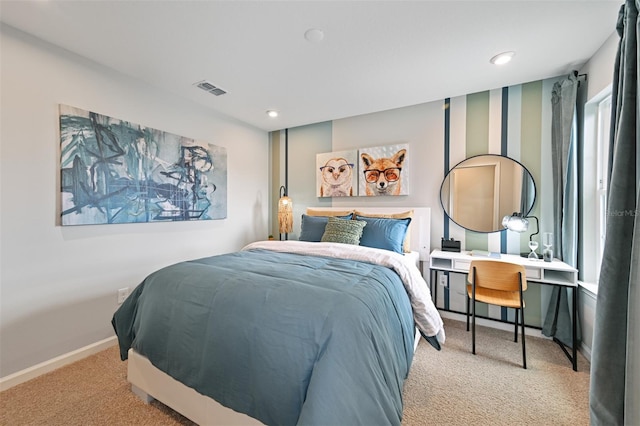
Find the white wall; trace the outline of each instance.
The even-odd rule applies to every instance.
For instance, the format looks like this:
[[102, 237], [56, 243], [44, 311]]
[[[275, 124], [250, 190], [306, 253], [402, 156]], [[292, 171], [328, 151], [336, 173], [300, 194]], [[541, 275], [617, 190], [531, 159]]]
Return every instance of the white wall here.
[[[252, 241], [265, 238], [268, 232], [268, 214], [269, 150], [267, 133], [178, 98], [3, 25], [0, 29], [1, 51], [0, 245], [0, 378], [111, 336], [111, 317], [117, 306], [117, 290], [124, 287], [135, 287], [149, 272], [178, 261], [233, 251]], [[228, 158], [228, 219], [210, 221], [61, 227], [59, 219], [59, 125], [57, 107], [61, 103], [226, 147]]]
[[620, 38], [615, 30], [598, 50], [582, 68], [579, 74], [587, 74], [588, 80], [587, 100], [591, 100], [612, 84], [613, 75], [616, 55]]

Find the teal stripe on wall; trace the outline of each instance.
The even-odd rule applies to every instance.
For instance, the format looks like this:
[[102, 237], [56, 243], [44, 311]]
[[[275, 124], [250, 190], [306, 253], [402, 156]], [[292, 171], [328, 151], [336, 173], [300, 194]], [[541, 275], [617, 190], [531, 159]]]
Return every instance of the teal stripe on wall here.
[[488, 153], [489, 139], [489, 114], [490, 112], [489, 91], [467, 95], [466, 134], [466, 158], [473, 156]]
[[[508, 113], [508, 108], [509, 90], [507, 86], [502, 89], [501, 116], [501, 155], [506, 156], [508, 149], [508, 122], [509, 118]], [[500, 231], [500, 253], [507, 253], [507, 230]], [[501, 319], [505, 322], [508, 318], [508, 309], [502, 306], [501, 311]]]
[[[541, 171], [542, 113], [543, 109], [542, 100], [542, 80], [522, 85], [521, 144], [520, 148], [521, 156], [521, 161], [531, 173], [539, 189], [541, 180]], [[540, 327], [542, 322], [541, 317], [541, 286], [537, 284], [530, 284], [525, 294], [525, 324]], [[521, 252], [529, 251], [528, 244], [529, 236], [536, 231], [535, 226], [535, 220], [531, 220], [529, 230], [521, 235]], [[531, 214], [539, 217], [540, 203], [538, 195]]]
[[[450, 98], [446, 98], [443, 105], [444, 111], [444, 172], [443, 179], [449, 171], [450, 159], [450, 137], [451, 133], [450, 108]], [[445, 213], [443, 221], [443, 238], [449, 239], [449, 230], [450, 220]], [[448, 287], [444, 289], [444, 305], [445, 309], [450, 309], [450, 288]], [[447, 276], [447, 282], [450, 282], [448, 272], [440, 272]], [[436, 282], [434, 285], [438, 285]]]
[[[478, 155], [489, 153], [489, 131], [490, 109], [490, 92], [486, 91], [467, 95], [466, 128], [466, 158]], [[475, 249], [488, 250], [488, 239], [487, 234], [470, 231], [465, 231], [465, 243], [466, 247]], [[476, 314], [480, 316], [488, 316], [488, 305], [479, 302], [476, 306]]]
[[[466, 158], [478, 155], [489, 153], [489, 128], [490, 106], [490, 92], [486, 91], [473, 94], [467, 95], [466, 128]], [[469, 231], [465, 231], [465, 246], [474, 249], [488, 250], [488, 242], [486, 234]]]
[[[508, 150], [508, 140], [509, 102], [508, 104], [509, 96], [509, 88], [505, 86], [502, 90], [501, 117], [501, 155], [507, 156]], [[502, 230], [500, 237], [501, 241], [500, 242], [501, 253], [507, 253], [507, 245], [506, 230]]]

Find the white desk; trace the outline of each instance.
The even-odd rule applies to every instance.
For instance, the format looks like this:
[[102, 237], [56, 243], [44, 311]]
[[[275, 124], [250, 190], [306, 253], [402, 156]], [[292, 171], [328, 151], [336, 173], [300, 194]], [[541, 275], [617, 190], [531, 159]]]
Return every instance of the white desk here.
[[576, 318], [577, 302], [577, 270], [564, 262], [555, 259], [551, 262], [545, 262], [541, 260], [531, 260], [518, 255], [500, 254], [500, 258], [481, 256], [472, 256], [470, 251], [450, 252], [439, 250], [432, 250], [430, 257], [430, 283], [435, 302], [437, 299], [437, 288], [435, 275], [439, 271], [455, 273], [468, 274], [472, 259], [492, 260], [509, 262], [523, 265], [525, 268], [527, 281], [543, 284], [561, 286], [573, 288], [572, 309], [572, 355], [568, 352], [563, 343], [554, 338], [554, 342], [558, 343], [572, 363], [574, 371], [577, 371], [577, 344], [576, 340], [577, 330]]

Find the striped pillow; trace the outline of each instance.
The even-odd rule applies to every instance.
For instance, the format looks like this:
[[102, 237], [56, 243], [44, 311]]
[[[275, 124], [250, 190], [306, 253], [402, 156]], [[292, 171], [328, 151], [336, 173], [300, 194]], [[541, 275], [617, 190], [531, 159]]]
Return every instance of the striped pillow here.
[[358, 245], [362, 236], [363, 229], [366, 225], [366, 221], [344, 219], [340, 219], [335, 217], [329, 217], [324, 233], [321, 239], [322, 242], [331, 242], [347, 244]]

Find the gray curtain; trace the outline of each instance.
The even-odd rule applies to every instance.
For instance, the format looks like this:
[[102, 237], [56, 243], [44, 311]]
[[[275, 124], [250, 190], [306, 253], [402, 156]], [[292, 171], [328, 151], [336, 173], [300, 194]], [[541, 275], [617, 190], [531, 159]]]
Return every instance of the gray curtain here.
[[608, 189], [606, 235], [604, 251], [599, 280], [592, 350], [590, 393], [590, 413], [592, 425], [640, 425], [640, 315], [639, 308], [640, 218], [638, 168], [640, 164], [637, 147], [639, 138], [638, 115], [638, 53], [637, 49], [638, 1], [627, 0], [620, 10], [617, 26], [620, 42], [614, 70], [612, 97], [612, 118], [610, 146], [609, 185]]
[[[554, 190], [553, 195], [553, 214], [554, 256], [572, 266], [577, 267], [577, 236], [578, 232], [577, 215], [577, 140], [576, 105], [579, 82], [577, 72], [574, 72], [565, 79], [554, 84], [552, 92], [552, 177]], [[555, 338], [566, 346], [572, 347], [572, 321], [570, 310], [573, 289], [569, 289], [565, 287], [554, 286], [552, 292], [542, 331], [544, 335]], [[580, 341], [579, 327], [577, 340]]]

